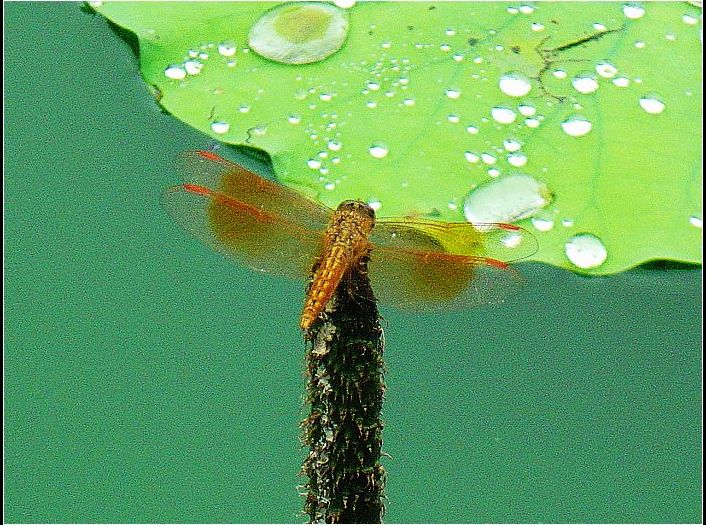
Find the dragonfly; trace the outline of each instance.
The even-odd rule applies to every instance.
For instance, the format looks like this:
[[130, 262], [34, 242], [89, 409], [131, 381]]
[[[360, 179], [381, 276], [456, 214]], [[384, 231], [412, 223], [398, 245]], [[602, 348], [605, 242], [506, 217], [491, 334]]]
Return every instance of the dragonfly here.
[[187, 231], [217, 251], [254, 270], [302, 279], [312, 278], [300, 319], [300, 329], [308, 331], [320, 316], [351, 269], [366, 257], [369, 278], [376, 297], [382, 303], [404, 308], [423, 309], [470, 307], [501, 302], [523, 282], [520, 274], [508, 264], [529, 257], [537, 250], [536, 238], [529, 232], [513, 224], [444, 222], [421, 217], [377, 217], [372, 207], [360, 200], [346, 200], [333, 209], [208, 151], [192, 151], [182, 154], [178, 165], [187, 182], [169, 188], [163, 193], [162, 204], [173, 219]]

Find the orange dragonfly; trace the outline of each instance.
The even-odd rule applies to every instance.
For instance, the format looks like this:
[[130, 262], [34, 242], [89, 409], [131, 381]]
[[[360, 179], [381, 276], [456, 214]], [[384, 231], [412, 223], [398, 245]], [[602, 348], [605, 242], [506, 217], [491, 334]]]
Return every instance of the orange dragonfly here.
[[301, 278], [307, 278], [318, 260], [317, 266], [300, 321], [302, 330], [308, 330], [324, 309], [348, 270], [364, 256], [369, 255], [368, 274], [375, 294], [381, 302], [407, 308], [474, 306], [499, 302], [521, 282], [521, 276], [507, 264], [527, 257], [536, 251], [537, 243], [532, 234], [515, 225], [499, 223], [475, 224], [442, 222], [420, 218], [377, 218], [371, 207], [360, 201], [345, 201], [333, 210], [285, 187], [263, 178], [232, 162], [206, 151], [194, 151], [183, 154], [180, 166], [190, 182], [169, 188], [163, 195], [163, 205], [175, 220], [186, 230], [215, 249], [256, 270]]

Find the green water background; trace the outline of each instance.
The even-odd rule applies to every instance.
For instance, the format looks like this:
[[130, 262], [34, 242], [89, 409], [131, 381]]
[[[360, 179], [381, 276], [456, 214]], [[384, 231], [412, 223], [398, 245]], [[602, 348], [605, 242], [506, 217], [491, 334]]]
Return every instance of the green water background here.
[[[171, 168], [178, 151], [209, 147], [208, 139], [159, 111], [140, 78], [133, 54], [100, 17], [81, 12], [77, 3], [7, 3], [5, 7], [5, 446], [5, 522], [301, 522], [298, 468], [305, 453], [299, 446], [297, 425], [302, 415], [303, 345], [297, 326], [304, 284], [250, 272], [205, 248], [174, 225], [159, 206], [160, 191], [180, 180]], [[388, 394], [384, 408], [388, 506], [386, 522], [697, 522], [701, 520], [701, 274], [699, 269], [640, 269], [608, 278], [588, 279], [542, 265], [521, 265], [528, 287], [504, 305], [448, 314], [411, 314], [385, 309]]]

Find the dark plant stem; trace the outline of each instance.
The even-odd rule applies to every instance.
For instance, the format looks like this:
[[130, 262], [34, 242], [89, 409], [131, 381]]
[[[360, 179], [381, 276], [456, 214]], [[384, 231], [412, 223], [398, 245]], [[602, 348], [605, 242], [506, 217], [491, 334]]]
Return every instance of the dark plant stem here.
[[307, 380], [306, 402], [310, 407], [310, 415], [301, 423], [304, 444], [310, 448], [301, 472], [307, 476], [305, 510], [311, 523], [380, 523], [385, 509], [382, 502], [385, 471], [380, 463], [383, 424], [380, 418], [384, 391], [383, 333], [375, 300], [367, 274], [367, 259], [364, 259], [347, 274], [328, 308], [306, 334], [308, 348], [306, 356]]

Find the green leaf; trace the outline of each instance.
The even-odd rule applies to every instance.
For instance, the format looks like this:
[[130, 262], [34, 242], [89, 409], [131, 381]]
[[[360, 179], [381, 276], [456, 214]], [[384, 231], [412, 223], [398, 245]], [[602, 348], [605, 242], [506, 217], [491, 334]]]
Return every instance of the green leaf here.
[[[249, 145], [269, 152], [278, 179], [332, 206], [349, 197], [381, 202], [380, 215], [425, 214], [452, 221], [463, 221], [464, 200], [474, 188], [514, 173], [527, 174], [547, 187], [555, 198], [532, 219], [518, 221], [537, 235], [541, 249], [531, 259], [597, 275], [614, 273], [655, 258], [701, 263], [701, 9], [688, 3], [544, 2], [533, 4], [482, 2], [475, 3], [361, 2], [346, 11], [350, 28], [343, 48], [321, 61], [303, 65], [278, 64], [248, 49], [248, 32], [273, 3], [150, 3], [114, 2], [97, 8], [105, 17], [138, 35], [142, 75], [161, 94], [160, 103], [174, 116], [221, 141]], [[604, 263], [581, 270], [567, 258], [565, 245], [574, 235], [591, 233], [608, 252]], [[201, 69], [177, 81], [164, 75], [169, 66], [183, 67], [190, 60]], [[513, 72], [520, 80], [500, 90], [500, 78]], [[509, 140], [521, 143], [520, 151], [511, 152], [503, 145]], [[582, 136], [570, 136], [572, 118], [585, 121], [575, 125]], [[523, 77], [530, 82], [531, 91], [522, 95]]]

